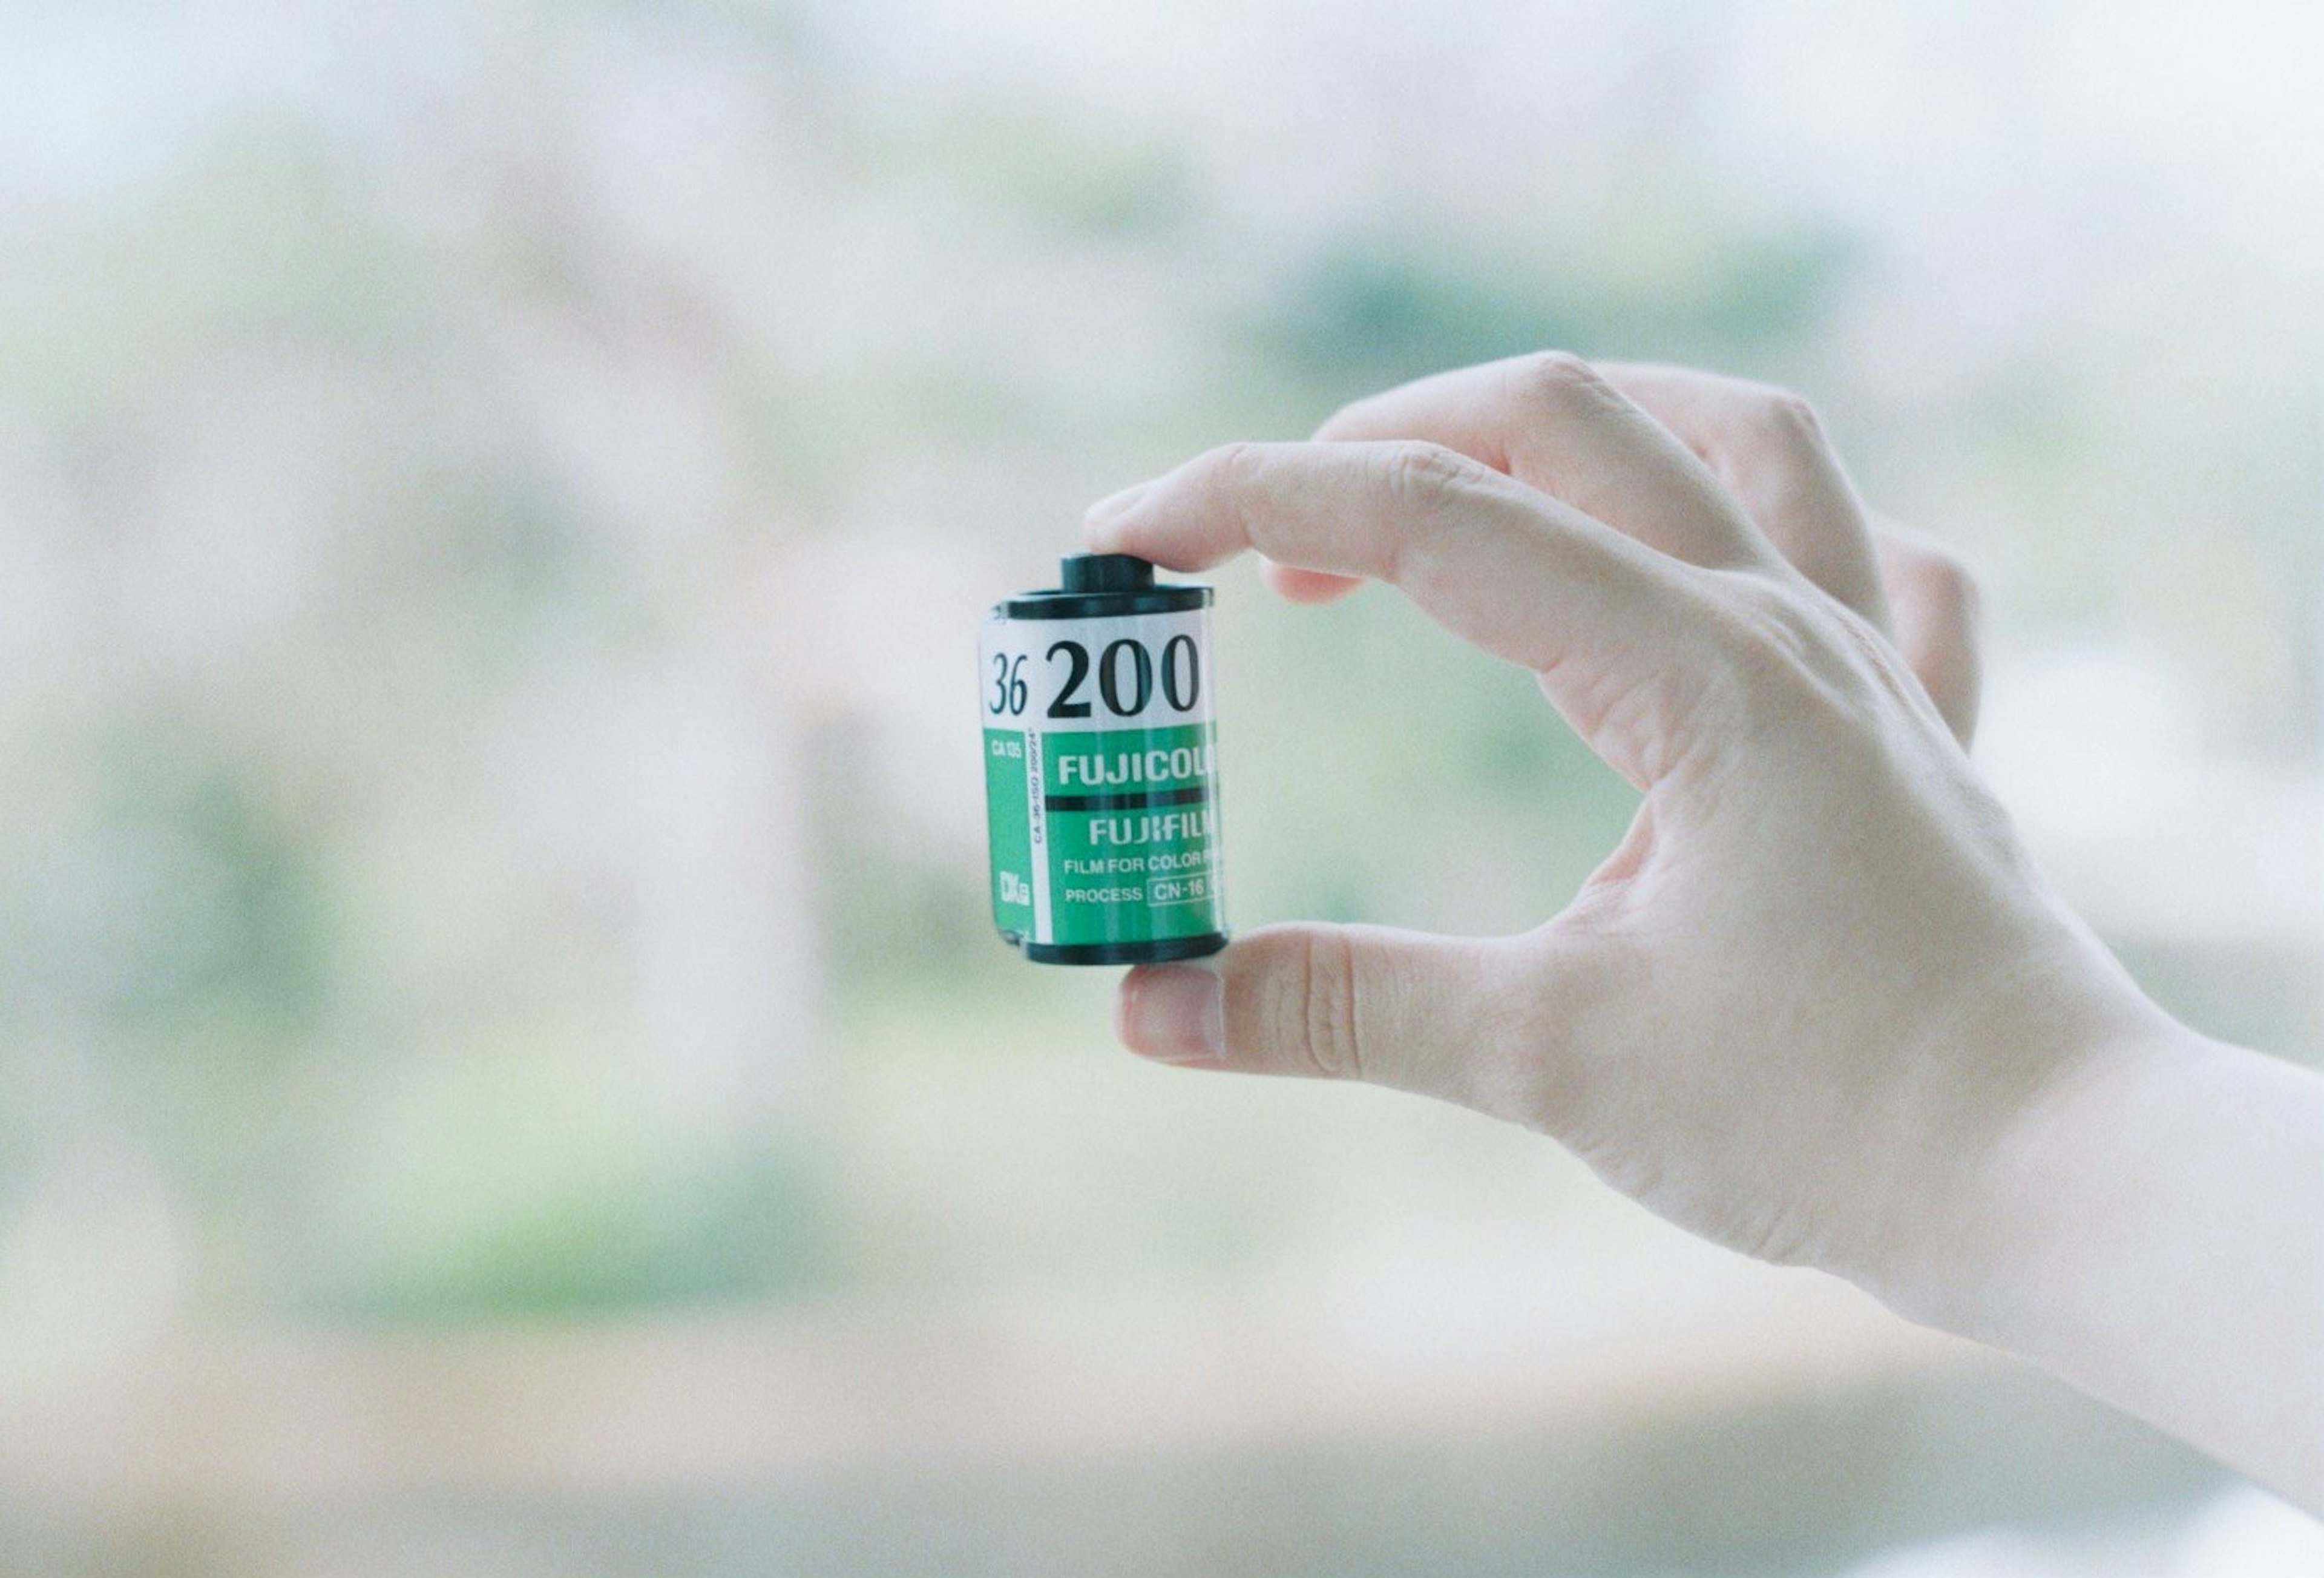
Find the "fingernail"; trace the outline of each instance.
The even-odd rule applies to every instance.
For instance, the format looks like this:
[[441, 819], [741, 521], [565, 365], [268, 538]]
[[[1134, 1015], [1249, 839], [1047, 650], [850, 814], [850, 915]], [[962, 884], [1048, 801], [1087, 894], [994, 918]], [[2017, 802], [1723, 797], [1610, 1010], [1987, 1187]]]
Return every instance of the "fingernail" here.
[[1085, 537], [1093, 541], [1102, 540], [1102, 533], [1130, 513], [1152, 487], [1151, 481], [1134, 484], [1105, 496], [1089, 506], [1084, 515], [1084, 529]]
[[1119, 1001], [1118, 1029], [1125, 1045], [1145, 1057], [1176, 1066], [1223, 1066], [1224, 1021], [1222, 977], [1213, 969], [1199, 964], [1169, 964], [1142, 967], [1126, 977]]

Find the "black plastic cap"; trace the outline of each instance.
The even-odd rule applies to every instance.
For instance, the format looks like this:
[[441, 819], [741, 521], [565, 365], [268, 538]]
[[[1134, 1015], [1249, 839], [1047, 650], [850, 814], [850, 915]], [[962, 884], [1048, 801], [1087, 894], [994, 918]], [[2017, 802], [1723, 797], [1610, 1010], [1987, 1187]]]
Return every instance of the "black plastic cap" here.
[[1059, 587], [1020, 594], [996, 605], [995, 614], [1010, 620], [1051, 620], [1098, 618], [1187, 611], [1210, 606], [1213, 591], [1206, 585], [1157, 582], [1153, 563], [1129, 554], [1079, 554], [1062, 558]]
[[1123, 593], [1146, 589], [1155, 586], [1155, 568], [1149, 561], [1126, 553], [1066, 555], [1061, 561], [1060, 590], [1069, 594]]

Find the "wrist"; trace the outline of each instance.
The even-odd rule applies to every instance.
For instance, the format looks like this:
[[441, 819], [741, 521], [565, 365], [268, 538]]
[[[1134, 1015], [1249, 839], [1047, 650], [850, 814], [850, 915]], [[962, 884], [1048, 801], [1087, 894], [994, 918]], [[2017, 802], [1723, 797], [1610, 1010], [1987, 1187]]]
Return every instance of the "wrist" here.
[[1854, 1215], [1821, 1263], [1914, 1321], [1989, 1343], [2025, 1291], [2029, 1274], [2045, 1273], [2090, 1178], [2108, 1176], [2098, 1155], [2122, 1129], [2109, 1110], [2125, 1094], [2198, 1055], [2199, 1039], [2146, 997], [2092, 935], [2070, 918], [2051, 913], [2008, 929], [2001, 942], [1949, 964], [1949, 992], [1909, 1020], [1910, 1032], [1883, 1052], [1895, 1079], [1855, 1165]]
[[1890, 1306], [1914, 1321], [2022, 1354], [2042, 1345], [2034, 1334], [2054, 1331], [2076, 1317], [2088, 1300], [2089, 1261], [2130, 1251], [2138, 1232], [2133, 1197], [2122, 1181], [2156, 1166], [2156, 1117], [2201, 1082], [2203, 1068], [2220, 1050], [2141, 999], [2136, 1010], [2103, 1015], [2078, 1033], [2012, 1049], [2046, 1071], [2012, 1108], [1997, 1115], [1983, 1140], [1953, 1158], [1949, 1186], [1932, 1194], [1928, 1215], [1900, 1241], [1898, 1254], [1861, 1282]]
[[2324, 1503], [2324, 1079], [2280, 1059], [2201, 1038], [2146, 1004], [2069, 1058], [1986, 1147], [1953, 1205], [1885, 1279], [1865, 1285], [1902, 1315], [2030, 1360], [2104, 1401], [2153, 1423], [2311, 1507]]

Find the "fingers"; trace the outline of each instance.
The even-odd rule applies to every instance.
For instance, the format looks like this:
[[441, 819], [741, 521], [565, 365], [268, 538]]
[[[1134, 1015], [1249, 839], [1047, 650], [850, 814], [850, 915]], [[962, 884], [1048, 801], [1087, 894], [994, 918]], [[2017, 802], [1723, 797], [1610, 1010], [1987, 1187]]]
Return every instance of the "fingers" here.
[[1599, 364], [1602, 374], [1703, 458], [1788, 560], [1814, 584], [1893, 636], [1956, 737], [1966, 746], [1974, 733], [1980, 687], [1975, 586], [1963, 566], [1933, 544], [1887, 521], [1871, 522], [1812, 408], [1795, 394], [1763, 384], [1674, 366], [1612, 362]]
[[1651, 364], [1609, 362], [1598, 364], [1603, 375], [1703, 460], [1786, 559], [1813, 584], [1886, 632], [1890, 626], [1890, 614], [1862, 505], [1811, 406], [1793, 393], [1770, 386], [1684, 368]]
[[[1153, 483], [1100, 503], [1084, 525], [1093, 549], [1129, 552], [1182, 571], [1207, 568], [1250, 548], [1292, 569], [1391, 581], [1454, 634], [1541, 674], [1545, 691], [1598, 751], [1637, 782], [1658, 775], [1653, 755], [1667, 748], [1670, 708], [1620, 707], [1621, 701], [1685, 682], [1709, 621], [1696, 616], [1706, 595], [1686, 568], [1570, 508], [1438, 445], [1352, 443], [1233, 444], [1197, 457]], [[1624, 726], [1609, 732], [1607, 722], [1619, 712]]]
[[1421, 439], [1444, 445], [1574, 507], [1660, 551], [1702, 567], [1733, 568], [1770, 562], [1769, 548], [1698, 458], [1591, 365], [1570, 354], [1552, 352], [1505, 359], [1425, 377], [1348, 405], [1325, 422], [1315, 437], [1325, 441]]
[[1966, 747], [1974, 736], [1981, 694], [1980, 603], [1974, 578], [1959, 560], [1924, 538], [1883, 520], [1874, 529], [1875, 546], [1892, 601], [1897, 645], [1957, 739]]
[[1125, 976], [1118, 1003], [1117, 1029], [1130, 1049], [1160, 1062], [1253, 1073], [1352, 1079], [1418, 1092], [1493, 1111], [1513, 1105], [1505, 1071], [1523, 1058], [1537, 1063], [1542, 1049], [1527, 1047], [1517, 1028], [1528, 1020], [1522, 1005], [1545, 997], [1537, 963], [1526, 981], [1515, 946], [1499, 941], [1445, 937], [1376, 927], [1298, 923], [1268, 927], [1244, 937], [1214, 958], [1194, 964], [1140, 966]]

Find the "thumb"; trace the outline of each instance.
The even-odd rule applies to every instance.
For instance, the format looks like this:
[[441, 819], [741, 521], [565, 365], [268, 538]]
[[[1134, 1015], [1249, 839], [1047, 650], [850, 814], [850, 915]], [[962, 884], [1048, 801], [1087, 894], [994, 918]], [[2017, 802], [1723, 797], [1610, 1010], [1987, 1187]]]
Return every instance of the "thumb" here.
[[1504, 941], [1443, 937], [1377, 927], [1295, 923], [1256, 930], [1209, 960], [1137, 967], [1123, 981], [1116, 1024], [1130, 1049], [1155, 1060], [1181, 1066], [1360, 1080], [1491, 1108], [1523, 1047], [1523, 1016], [1513, 950]]

